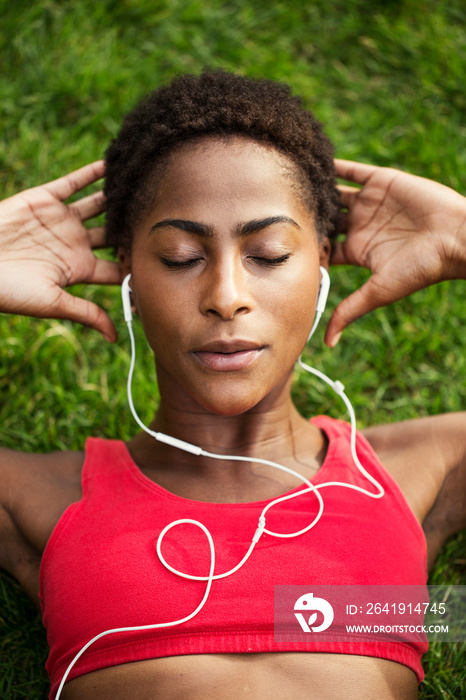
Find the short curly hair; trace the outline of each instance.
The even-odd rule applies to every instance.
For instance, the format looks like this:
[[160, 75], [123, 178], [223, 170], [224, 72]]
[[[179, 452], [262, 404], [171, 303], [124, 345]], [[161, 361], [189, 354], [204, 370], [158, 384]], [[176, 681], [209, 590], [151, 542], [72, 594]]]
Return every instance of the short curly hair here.
[[146, 214], [154, 200], [154, 188], [174, 150], [186, 143], [213, 136], [222, 138], [241, 135], [260, 144], [270, 146], [286, 156], [295, 166], [296, 180], [306, 205], [314, 214], [317, 233], [320, 238], [334, 234], [339, 212], [339, 197], [337, 193], [332, 144], [323, 132], [321, 125], [311, 112], [304, 109], [300, 98], [292, 96], [288, 85], [263, 79], [255, 79], [217, 70], [204, 72], [200, 75], [183, 75], [150, 94], [127, 115], [117, 138], [112, 141], [106, 152], [106, 177], [105, 182], [107, 243], [112, 246], [130, 248], [134, 225]]

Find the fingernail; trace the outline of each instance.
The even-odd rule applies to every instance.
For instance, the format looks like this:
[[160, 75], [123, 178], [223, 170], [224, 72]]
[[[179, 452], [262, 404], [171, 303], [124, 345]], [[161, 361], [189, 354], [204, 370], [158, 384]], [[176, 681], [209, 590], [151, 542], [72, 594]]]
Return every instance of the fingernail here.
[[332, 348], [336, 346], [341, 337], [342, 332], [338, 332], [333, 338], [330, 343], [330, 347]]

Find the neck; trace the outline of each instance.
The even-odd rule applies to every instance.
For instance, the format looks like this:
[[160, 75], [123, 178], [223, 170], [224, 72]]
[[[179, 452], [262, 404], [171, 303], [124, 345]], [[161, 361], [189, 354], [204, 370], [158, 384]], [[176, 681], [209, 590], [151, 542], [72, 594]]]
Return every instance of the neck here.
[[[228, 416], [215, 414], [205, 409], [186, 394], [181, 398], [166, 379], [159, 376], [160, 408], [149, 428], [201, 447], [207, 451], [219, 454], [256, 457], [273, 461], [292, 468], [310, 478], [319, 467], [325, 455], [326, 442], [320, 431], [300, 415], [293, 404], [290, 393], [293, 372], [255, 406], [239, 415]], [[295, 479], [269, 467], [262, 467], [254, 462], [220, 461], [194, 455], [160, 443], [146, 433], [141, 433], [128, 444], [136, 462], [146, 473], [168, 489], [192, 498], [207, 493], [197, 484], [204, 482], [209, 484], [208, 500], [214, 500], [211, 491], [217, 489], [222, 498], [238, 498], [241, 490], [244, 497], [269, 496], [265, 491], [256, 493], [256, 482], [263, 488], [265, 479], [272, 491], [278, 492], [298, 485]], [[184, 480], [183, 492], [177, 487], [180, 479]]]
[[279, 446], [282, 452], [285, 443], [291, 440], [297, 429], [301, 428], [303, 420], [296, 410], [290, 398], [288, 400], [265, 409], [261, 404], [237, 416], [224, 416], [198, 410], [193, 410], [188, 407], [176, 407], [168, 405], [162, 401], [158, 412], [151, 425], [152, 429], [174, 436], [201, 447], [207, 451], [218, 454], [234, 454], [248, 456], [260, 456], [271, 459]]

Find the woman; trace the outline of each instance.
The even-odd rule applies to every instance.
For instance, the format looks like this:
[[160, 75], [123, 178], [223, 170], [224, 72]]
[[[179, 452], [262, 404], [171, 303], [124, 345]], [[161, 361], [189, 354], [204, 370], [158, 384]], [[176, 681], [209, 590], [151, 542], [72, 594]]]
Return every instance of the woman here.
[[[281, 464], [312, 485], [354, 479], [349, 427], [321, 416], [308, 422], [297, 413], [289, 395], [293, 368], [312, 327], [322, 274], [319, 269], [328, 267], [338, 211], [331, 148], [313, 117], [280, 85], [217, 73], [184, 77], [157, 92], [130, 114], [107, 154], [107, 241], [119, 249], [119, 265], [95, 260], [90, 248], [103, 245], [102, 231], [85, 232], [79, 223], [102, 210], [101, 195], [93, 195], [67, 207], [59, 203], [103, 174], [102, 163], [4, 202], [0, 294], [1, 311], [78, 320], [100, 330], [110, 341], [116, 339], [113, 324], [102, 310], [61, 290], [75, 282], [116, 283], [131, 274], [132, 301], [155, 357], [161, 402], [150, 429], [219, 454], [245, 456], [249, 461], [213, 460], [156, 441], [144, 430], [126, 444], [95, 439], [88, 441], [85, 452], [30, 455], [1, 451], [1, 565], [16, 577], [36, 603], [39, 589], [51, 650], [48, 663], [53, 697], [73, 657], [91, 638], [107, 629], [168, 623], [192, 614], [204, 594], [206, 581], [188, 581], [165, 569], [156, 553], [158, 533], [177, 518], [197, 519], [210, 527], [216, 548], [215, 575], [232, 569], [246, 553], [265, 504], [297, 488], [297, 477], [253, 461], [259, 458]], [[325, 510], [313, 529], [298, 537], [280, 540], [264, 531], [249, 561], [227, 579], [214, 581], [205, 607], [190, 621], [160, 630], [119, 632], [96, 641], [74, 665], [61, 697], [70, 700], [86, 698], [277, 697], [416, 698], [423, 644], [278, 644], [273, 637], [273, 586], [277, 584], [423, 584], [426, 576], [425, 533], [430, 564], [447, 536], [465, 526], [466, 452], [463, 413], [371, 428], [357, 439], [358, 456], [385, 492], [378, 501], [338, 486], [324, 490]], [[346, 242], [335, 245], [334, 260], [367, 265], [375, 272], [367, 288], [342, 304], [330, 322], [326, 341], [332, 346], [345, 325], [362, 313], [441, 279], [464, 276], [465, 200], [442, 186], [391, 171], [337, 161], [338, 174], [364, 185], [361, 191], [343, 187], [342, 202], [348, 209]], [[162, 553], [174, 568], [205, 579], [211, 560], [203, 534], [185, 524], [167, 534]], [[269, 511], [266, 528], [284, 534], [301, 530], [317, 515], [319, 499], [313, 491]], [[449, 235], [443, 234], [447, 209]]]

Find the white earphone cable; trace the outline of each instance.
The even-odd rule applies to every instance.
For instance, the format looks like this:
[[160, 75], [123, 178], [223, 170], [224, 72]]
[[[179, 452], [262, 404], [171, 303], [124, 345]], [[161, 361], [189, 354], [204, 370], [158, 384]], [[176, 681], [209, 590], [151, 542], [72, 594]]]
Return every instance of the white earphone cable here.
[[[136, 357], [136, 350], [132, 322], [132, 316], [129, 298], [129, 275], [122, 284], [122, 294], [124, 313], [130, 337], [131, 347], [131, 359], [127, 383], [128, 402], [134, 418], [143, 431], [160, 441], [193, 454], [219, 460], [253, 462], [269, 466], [291, 474], [304, 483], [306, 488], [274, 499], [264, 507], [259, 517], [258, 526], [247, 551], [239, 563], [229, 571], [214, 575], [215, 563], [215, 547], [210, 532], [201, 522], [190, 519], [179, 519], [167, 525], [160, 533], [157, 540], [156, 549], [159, 560], [171, 572], [185, 579], [208, 582], [203, 597], [197, 608], [184, 618], [175, 621], [134, 627], [115, 628], [101, 633], [89, 641], [79, 652], [70, 663], [62, 679], [54, 700], [59, 700], [62, 689], [74, 665], [90, 646], [102, 637], [120, 632], [139, 631], [174, 626], [186, 622], [199, 613], [207, 601], [213, 580], [218, 580], [232, 575], [246, 563], [263, 533], [279, 538], [290, 538], [299, 536], [311, 530], [318, 522], [323, 514], [324, 502], [319, 490], [325, 487], [338, 486], [357, 491], [371, 498], [378, 499], [384, 495], [384, 488], [368, 473], [359, 460], [356, 449], [356, 418], [351, 402], [345, 393], [343, 384], [339, 381], [334, 381], [321, 372], [303, 362], [301, 354], [297, 361], [301, 367], [319, 378], [332, 388], [335, 393], [342, 398], [349, 413], [351, 424], [350, 447], [353, 461], [359, 472], [376, 487], [377, 492], [373, 493], [359, 486], [343, 482], [329, 482], [313, 484], [302, 475], [292, 469], [266, 459], [233, 455], [221, 455], [208, 452], [195, 445], [150, 429], [140, 419], [135, 409], [132, 397], [132, 381]], [[166, 562], [161, 550], [162, 541], [167, 532], [175, 525], [190, 523], [202, 529], [208, 538], [211, 560], [208, 576], [195, 576], [179, 571]], [[318, 512], [310, 524], [297, 532], [289, 533], [278, 533], [267, 529], [265, 516], [268, 510], [279, 503], [295, 498], [310, 492], [314, 493], [319, 505]], [[324, 308], [329, 285], [328, 273], [321, 268], [323, 284], [325, 288], [324, 300], [319, 296], [315, 318], [307, 340], [311, 338], [319, 322]]]

